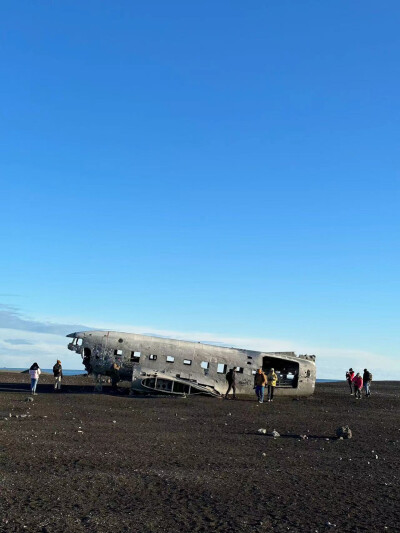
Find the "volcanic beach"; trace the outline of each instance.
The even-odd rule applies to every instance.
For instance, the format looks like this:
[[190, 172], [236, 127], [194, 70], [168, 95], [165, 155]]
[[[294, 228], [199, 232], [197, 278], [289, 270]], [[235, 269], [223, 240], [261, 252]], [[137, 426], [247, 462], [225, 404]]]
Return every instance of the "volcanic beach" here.
[[[400, 464], [400, 382], [373, 382], [370, 399], [356, 400], [349, 392], [346, 383], [318, 383], [313, 397], [298, 399], [276, 398], [273, 403], [258, 404], [253, 397], [230, 401], [198, 396], [185, 398], [147, 397], [130, 397], [126, 394], [113, 394], [107, 385], [103, 394], [94, 394], [92, 378], [81, 376], [65, 376], [62, 393], [52, 393], [52, 375], [41, 375], [36, 396], [29, 402], [29, 377], [25, 374], [1, 372], [0, 377], [0, 532], [170, 532], [250, 532], [283, 531], [319, 532], [398, 531], [400, 522], [399, 492]], [[351, 439], [339, 440], [335, 435], [336, 428], [348, 424], [353, 434]], [[276, 439], [270, 435], [274, 429], [281, 435]]]

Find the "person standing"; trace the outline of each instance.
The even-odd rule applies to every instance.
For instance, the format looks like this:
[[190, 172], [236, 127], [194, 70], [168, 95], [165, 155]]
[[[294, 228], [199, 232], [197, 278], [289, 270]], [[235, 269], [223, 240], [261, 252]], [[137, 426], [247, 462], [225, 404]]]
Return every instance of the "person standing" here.
[[255, 390], [259, 403], [263, 403], [264, 399], [264, 393], [265, 387], [267, 383], [267, 379], [264, 373], [260, 367], [254, 377], [254, 382]]
[[274, 368], [271, 368], [270, 371], [267, 376], [268, 390], [268, 402], [269, 402], [273, 401], [274, 391], [275, 388], [277, 384], [277, 375], [274, 371]]
[[228, 383], [228, 389], [225, 395], [226, 400], [228, 395], [232, 388], [233, 395], [233, 399], [236, 399], [236, 368], [232, 368], [226, 375], [226, 379]]
[[117, 389], [117, 385], [120, 380], [120, 366], [115, 362], [114, 362], [111, 367], [110, 374], [111, 378], [112, 388], [115, 392]]
[[61, 391], [61, 381], [63, 377], [61, 361], [57, 360], [56, 364], [53, 367], [53, 373], [55, 382], [54, 385], [54, 391]]
[[361, 392], [363, 385], [363, 379], [360, 374], [361, 373], [357, 373], [355, 377], [353, 378], [354, 392], [355, 390], [354, 394], [356, 399], [361, 399]]
[[370, 384], [372, 380], [372, 374], [366, 369], [364, 369], [363, 378], [363, 384], [366, 397], [369, 397], [371, 393], [370, 392]]
[[346, 379], [348, 382], [350, 389], [350, 393], [352, 396], [354, 387], [353, 386], [353, 381], [355, 374], [352, 368], [350, 368], [346, 373]]
[[41, 371], [39, 366], [35, 361], [30, 368], [29, 372], [31, 380], [31, 393], [36, 396], [36, 389], [39, 377]]

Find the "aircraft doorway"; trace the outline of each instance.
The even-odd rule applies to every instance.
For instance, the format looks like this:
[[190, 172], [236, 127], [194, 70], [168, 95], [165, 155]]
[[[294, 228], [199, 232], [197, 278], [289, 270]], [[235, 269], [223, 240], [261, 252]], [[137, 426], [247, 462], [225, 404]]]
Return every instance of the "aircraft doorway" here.
[[83, 351], [83, 360], [82, 362], [85, 367], [86, 371], [90, 374], [92, 370], [91, 361], [91, 352], [90, 348], [86, 347], [85, 347]]
[[263, 372], [267, 374], [272, 367], [278, 376], [277, 387], [282, 388], [297, 388], [298, 384], [299, 369], [299, 365], [298, 363], [282, 359], [269, 357], [263, 357], [263, 361], [262, 368]]

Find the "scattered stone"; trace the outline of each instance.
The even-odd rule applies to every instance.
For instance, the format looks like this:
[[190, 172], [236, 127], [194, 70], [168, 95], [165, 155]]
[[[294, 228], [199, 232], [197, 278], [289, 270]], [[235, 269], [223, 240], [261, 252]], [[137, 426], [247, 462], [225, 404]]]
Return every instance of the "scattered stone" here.
[[308, 436], [304, 434], [305, 435], [300, 435], [300, 438], [303, 440], [308, 440]]
[[272, 431], [272, 436], [275, 438], [280, 437], [279, 431], [278, 433], [275, 429]]
[[263, 428], [259, 428], [261, 429], [258, 429], [258, 433], [261, 434], [266, 434], [267, 432], [267, 430]]
[[28, 397], [24, 399], [26, 400], [24, 401], [29, 402], [33, 402], [33, 398], [32, 397]]
[[348, 425], [344, 426], [342, 426], [336, 429], [336, 435], [338, 438], [343, 437], [343, 439], [351, 439], [352, 437], [352, 432]]

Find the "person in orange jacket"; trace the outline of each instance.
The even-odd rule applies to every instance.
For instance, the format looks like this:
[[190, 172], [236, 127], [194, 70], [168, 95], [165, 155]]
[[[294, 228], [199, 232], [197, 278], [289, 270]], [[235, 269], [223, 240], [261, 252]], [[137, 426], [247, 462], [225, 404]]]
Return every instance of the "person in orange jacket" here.
[[263, 403], [264, 399], [264, 394], [265, 386], [267, 383], [267, 379], [264, 373], [260, 367], [254, 377], [254, 384], [255, 390], [259, 403]]

